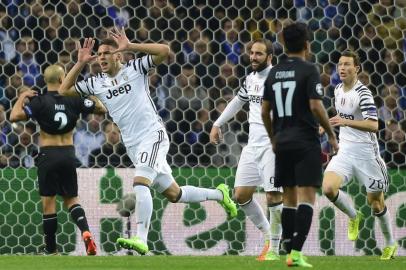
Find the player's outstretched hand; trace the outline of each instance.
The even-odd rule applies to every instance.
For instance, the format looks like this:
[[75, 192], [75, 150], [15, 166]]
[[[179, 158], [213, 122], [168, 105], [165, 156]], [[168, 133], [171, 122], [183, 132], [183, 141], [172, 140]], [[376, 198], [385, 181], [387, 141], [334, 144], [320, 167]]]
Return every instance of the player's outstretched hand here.
[[116, 26], [113, 30], [114, 31], [109, 31], [110, 36], [115, 40], [118, 45], [118, 48], [112, 53], [122, 52], [128, 50], [128, 49], [130, 42], [126, 35], [126, 34], [123, 26], [120, 31]]
[[216, 145], [220, 142], [223, 138], [220, 127], [214, 126], [213, 126], [210, 133], [210, 142]]
[[33, 90], [26, 90], [28, 91], [23, 91], [25, 92], [21, 93], [20, 97], [29, 98], [33, 97], [38, 95], [38, 92]]
[[85, 63], [89, 63], [93, 61], [97, 58], [97, 55], [92, 55], [92, 51], [95, 43], [95, 40], [92, 38], [85, 38], [85, 40], [82, 47], [79, 41], [76, 41], [76, 48], [78, 51], [78, 62]]

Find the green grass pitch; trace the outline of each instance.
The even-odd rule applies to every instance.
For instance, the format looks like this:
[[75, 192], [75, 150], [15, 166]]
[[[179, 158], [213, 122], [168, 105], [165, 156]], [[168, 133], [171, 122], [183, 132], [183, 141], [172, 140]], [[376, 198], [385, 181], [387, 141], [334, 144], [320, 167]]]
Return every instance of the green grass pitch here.
[[[0, 269], [9, 270], [37, 270], [41, 269], [54, 270], [58, 270], [73, 269], [77, 270], [86, 269], [141, 270], [153, 270], [157, 269], [168, 270], [224, 270], [228, 269], [233, 270], [248, 270], [252, 269], [259, 270], [265, 269], [270, 270], [289, 269], [284, 263], [284, 259], [278, 262], [257, 262], [254, 257], [242, 256], [214, 256], [210, 257], [196, 256], [147, 256], [143, 257], [135, 256], [98, 256], [94, 257], [64, 256], [0, 256]], [[380, 261], [377, 256], [348, 257], [330, 256], [324, 256], [320, 257], [309, 257], [309, 262], [313, 264], [313, 269], [340, 270], [402, 270], [406, 269], [406, 257], [397, 257], [396, 259], [388, 261]]]

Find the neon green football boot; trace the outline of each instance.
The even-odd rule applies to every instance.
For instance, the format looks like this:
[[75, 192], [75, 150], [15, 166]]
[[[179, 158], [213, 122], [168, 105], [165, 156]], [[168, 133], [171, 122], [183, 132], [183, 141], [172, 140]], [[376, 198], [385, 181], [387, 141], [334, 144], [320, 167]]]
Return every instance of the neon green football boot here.
[[348, 225], [348, 239], [352, 241], [353, 241], [357, 240], [359, 233], [359, 229], [360, 223], [363, 218], [363, 214], [361, 212], [357, 211], [357, 214], [355, 218], [354, 219], [350, 219]]
[[123, 238], [118, 238], [116, 241], [117, 244], [126, 249], [134, 250], [140, 254], [141, 255], [145, 255], [149, 250], [148, 245], [141, 240], [138, 236], [135, 236], [129, 239]]
[[397, 249], [398, 247], [396, 243], [394, 245], [385, 247], [382, 251], [382, 256], [381, 254], [380, 260], [387, 260], [394, 259], [396, 254], [397, 254]]
[[229, 194], [230, 193], [228, 185], [224, 184], [221, 184], [216, 187], [217, 190], [221, 191], [223, 195], [223, 199], [220, 201], [219, 202], [220, 204], [225, 210], [230, 217], [233, 218], [237, 216], [237, 207], [233, 200], [231, 198]]
[[311, 268], [314, 267], [305, 260], [308, 259], [304, 256], [303, 256], [302, 252], [294, 250], [292, 250], [290, 254], [287, 256], [286, 263], [288, 267], [302, 267]]

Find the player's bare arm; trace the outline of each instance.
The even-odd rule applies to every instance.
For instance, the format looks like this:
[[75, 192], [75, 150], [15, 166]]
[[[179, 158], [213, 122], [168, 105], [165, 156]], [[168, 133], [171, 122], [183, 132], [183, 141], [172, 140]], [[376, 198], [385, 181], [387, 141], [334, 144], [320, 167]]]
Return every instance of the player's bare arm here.
[[89, 96], [88, 99], [90, 99], [95, 102], [95, 108], [93, 112], [93, 113], [98, 114], [103, 114], [107, 113], [107, 110], [103, 104], [97, 97], [93, 96]]
[[26, 98], [30, 98], [38, 95], [38, 93], [37, 92], [33, 90], [28, 90], [30, 91], [23, 92], [19, 97], [12, 109], [10, 116], [10, 121], [12, 122], [23, 121], [28, 119], [28, 118], [23, 108], [24, 107]]
[[270, 116], [271, 108], [270, 102], [267, 100], [263, 100], [262, 106], [262, 110], [261, 114], [263, 122], [268, 134], [271, 139], [272, 144], [274, 144], [274, 141], [272, 129], [272, 120]]
[[210, 133], [210, 143], [217, 144], [222, 140], [223, 136], [221, 130], [222, 129], [218, 126], [213, 125], [213, 126]]
[[126, 51], [137, 52], [141, 52], [146, 53], [152, 55], [152, 59], [155, 65], [159, 65], [161, 63], [166, 59], [169, 54], [170, 50], [168, 45], [164, 44], [150, 43], [152, 44], [140, 43], [131, 43], [128, 39], [125, 32], [124, 28], [119, 29], [115, 28], [114, 30], [110, 32], [111, 37], [115, 40], [118, 45], [118, 49], [113, 52], [114, 53], [122, 52]]
[[347, 126], [361, 131], [373, 132], [377, 132], [378, 130], [378, 121], [370, 119], [364, 120], [355, 120], [345, 119], [337, 115], [329, 119], [330, 124], [334, 127], [338, 126], [343, 127]]
[[230, 101], [232, 102], [228, 103], [226, 107], [218, 119], [214, 123], [210, 133], [210, 142], [214, 144], [218, 144], [223, 138], [223, 136], [221, 132], [221, 126], [231, 119], [237, 112], [241, 110], [243, 106], [246, 102], [241, 100], [238, 96], [236, 96]]
[[333, 148], [334, 152], [337, 152], [339, 147], [338, 148], [338, 143], [334, 132], [329, 122], [328, 116], [320, 99], [309, 99], [309, 103], [312, 114], [314, 115], [319, 122], [322, 127], [325, 131], [327, 133], [329, 142]]
[[92, 38], [86, 38], [84, 42], [82, 47], [79, 41], [76, 42], [76, 48], [78, 52], [78, 60], [77, 62], [68, 73], [62, 83], [58, 91], [60, 95], [69, 96], [74, 95], [78, 95], [74, 89], [74, 85], [82, 69], [89, 63], [93, 61], [97, 58], [97, 55], [92, 55], [92, 50], [96, 41]]

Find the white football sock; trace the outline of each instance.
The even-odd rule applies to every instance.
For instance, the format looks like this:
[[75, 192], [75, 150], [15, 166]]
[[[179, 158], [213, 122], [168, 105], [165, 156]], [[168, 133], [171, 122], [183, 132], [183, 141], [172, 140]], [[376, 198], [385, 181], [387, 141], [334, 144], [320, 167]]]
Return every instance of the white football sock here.
[[221, 191], [216, 189], [200, 188], [201, 187], [189, 186], [182, 186], [181, 189], [181, 193], [182, 191], [181, 197], [178, 202], [184, 203], [201, 202], [209, 200], [221, 201], [223, 199], [223, 195]]
[[280, 204], [268, 207], [270, 214], [270, 221], [271, 241], [271, 247], [273, 251], [279, 254], [279, 250], [280, 240], [282, 232], [281, 217], [281, 213], [283, 208], [283, 204], [281, 202]]
[[271, 234], [270, 225], [261, 207], [258, 202], [254, 199], [251, 199], [251, 200], [243, 204], [239, 204], [240, 208], [241, 207], [245, 214], [253, 223], [264, 235], [265, 236], [265, 240], [271, 240]]
[[149, 227], [152, 214], [153, 206], [153, 202], [149, 187], [141, 185], [137, 185], [133, 188], [135, 193], [136, 199], [136, 209], [135, 213], [137, 230], [136, 235], [142, 239], [146, 243], [147, 243]]
[[334, 205], [344, 213], [351, 219], [353, 219], [355, 218], [357, 214], [355, 209], [348, 195], [344, 192], [340, 190], [339, 189], [336, 199], [333, 203]]
[[374, 213], [374, 214], [378, 220], [381, 228], [381, 230], [384, 236], [386, 244], [386, 246], [391, 246], [395, 244], [395, 242], [393, 236], [393, 232], [391, 222], [391, 218], [386, 206], [385, 206], [384, 210], [380, 213]]

